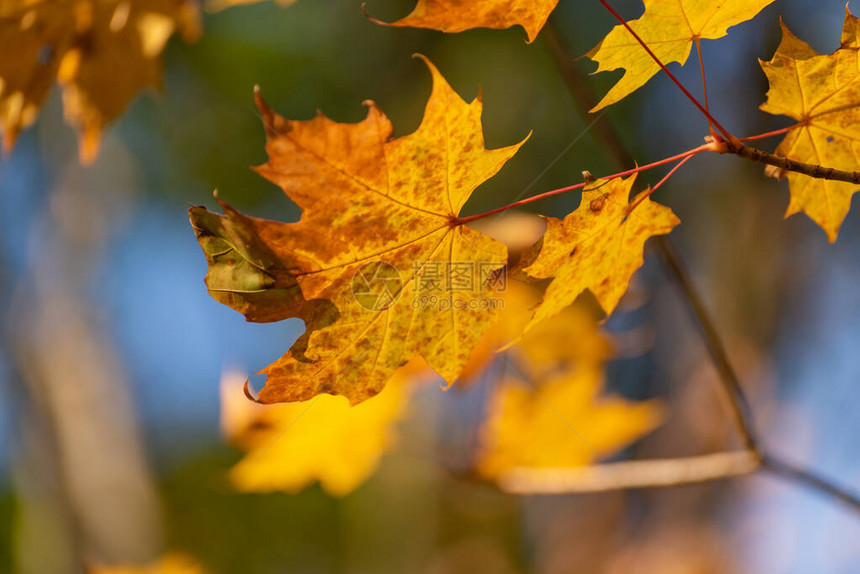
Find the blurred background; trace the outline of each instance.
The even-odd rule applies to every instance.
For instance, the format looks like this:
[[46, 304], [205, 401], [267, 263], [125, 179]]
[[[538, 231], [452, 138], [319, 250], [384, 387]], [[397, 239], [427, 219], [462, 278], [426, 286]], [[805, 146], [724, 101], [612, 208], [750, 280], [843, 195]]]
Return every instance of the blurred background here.
[[[288, 118], [311, 118], [318, 108], [340, 123], [360, 120], [365, 99], [375, 99], [401, 136], [416, 130], [430, 89], [430, 75], [412, 53], [426, 54], [467, 101], [483, 86], [485, 137], [489, 148], [512, 144], [533, 129], [533, 137], [496, 178], [477, 189], [464, 214], [475, 213], [581, 180], [581, 170], [604, 175], [617, 170], [568, 93], [547, 46], [545, 32], [530, 46], [521, 28], [455, 34], [380, 27], [363, 17], [357, 0], [301, 0], [289, 7], [266, 1], [205, 15], [203, 37], [192, 45], [173, 38], [165, 52], [164, 94], [143, 93], [108, 131], [98, 161], [87, 169], [78, 164], [74, 131], [64, 124], [57, 92], [0, 167], [0, 572], [48, 573], [76, 571], [81, 549], [108, 561], [146, 561], [169, 549], [192, 555], [208, 572], [568, 573], [848, 573], [860, 565], [860, 515], [816, 494], [762, 475], [694, 487], [579, 496], [515, 497], [486, 484], [458, 479], [462, 430], [481, 404], [469, 391], [422, 386], [399, 428], [398, 444], [364, 486], [338, 499], [314, 485], [296, 494], [243, 494], [232, 491], [224, 476], [242, 454], [223, 443], [219, 427], [219, 383], [224, 370], [254, 372], [278, 358], [304, 329], [299, 320], [257, 325], [210, 298], [203, 283], [207, 265], [187, 220], [188, 204], [214, 206], [212, 191], [251, 215], [292, 222], [300, 214], [280, 190], [247, 168], [265, 162], [263, 130], [251, 94], [256, 83], [274, 109]], [[702, 291], [750, 396], [766, 443], [772, 450], [855, 488], [860, 484], [860, 288], [860, 208], [851, 210], [835, 245], [804, 215], [781, 219], [788, 202], [787, 184], [763, 177], [760, 166], [731, 157], [707, 157], [690, 161], [656, 196], [683, 220], [672, 236]], [[661, 398], [668, 414], [663, 426], [620, 456], [638, 458], [696, 455], [737, 445], [711, 364], [676, 289], [652, 252], [622, 307], [604, 325], [610, 333], [637, 333], [646, 346], [609, 364], [608, 388], [633, 399]], [[768, 85], [755, 58], [770, 59], [780, 39], [778, 17], [822, 54], [838, 47], [844, 0], [780, 0], [722, 40], [702, 42], [712, 111], [733, 134], [752, 135], [790, 123], [758, 111]], [[605, 112], [640, 164], [698, 146], [708, 126], [670, 82], [657, 76], [645, 88]], [[615, 24], [597, 2], [561, 0], [551, 19], [576, 57], [593, 47]], [[367, 0], [368, 12], [390, 22], [412, 10], [412, 0]], [[580, 202], [572, 193], [529, 205], [537, 212], [563, 217]], [[700, 93], [698, 67], [672, 67], [696, 95]], [[587, 80], [594, 92], [602, 95], [618, 76], [611, 72]], [[629, 19], [642, 13], [639, 1], [614, 2]], [[639, 184], [656, 183], [665, 171], [640, 174]], [[575, 62], [584, 74], [594, 67], [585, 59]]]

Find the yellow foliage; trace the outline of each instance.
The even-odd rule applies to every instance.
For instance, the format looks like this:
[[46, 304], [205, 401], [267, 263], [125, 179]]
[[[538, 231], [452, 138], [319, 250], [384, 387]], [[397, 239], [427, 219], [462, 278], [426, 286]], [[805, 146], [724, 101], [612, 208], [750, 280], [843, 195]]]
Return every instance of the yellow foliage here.
[[543, 320], [553, 316], [569, 305], [587, 288], [591, 291], [607, 314], [611, 314], [627, 288], [631, 277], [643, 263], [644, 243], [652, 236], [669, 233], [680, 221], [669, 208], [651, 201], [645, 191], [628, 203], [629, 194], [636, 177], [632, 176], [626, 179], [598, 180], [588, 185], [583, 192], [580, 206], [562, 220], [547, 217], [547, 231], [530, 256], [524, 257], [524, 272], [535, 279], [552, 279], [527, 329]]
[[476, 346], [458, 383], [458, 387], [471, 384], [495, 358], [497, 352], [504, 350], [512, 355], [522, 367], [526, 368], [530, 376], [540, 378], [567, 366], [580, 363], [593, 364], [602, 364], [614, 354], [610, 340], [600, 331], [598, 320], [586, 306], [574, 304], [562, 310], [555, 321], [542, 321], [527, 333], [522, 334], [533, 314], [533, 309], [540, 301], [542, 291], [529, 284], [518, 281], [509, 281], [504, 296], [504, 310], [499, 321], [483, 338], [484, 343]]
[[[728, 28], [750, 19], [775, 0], [643, 0], [645, 11], [642, 17], [627, 23], [665, 65], [674, 62], [684, 64], [688, 58], [693, 43], [699, 39], [714, 39], [726, 36]], [[624, 26], [618, 24], [587, 56], [598, 63], [598, 72], [623, 68], [626, 72], [601, 101], [590, 111], [594, 112], [619, 101], [645, 84], [649, 79], [659, 72], [660, 68]]]
[[539, 468], [570, 467], [590, 464], [598, 458], [615, 452], [658, 426], [662, 417], [657, 401], [635, 403], [619, 398], [599, 398], [603, 382], [602, 365], [581, 365], [573, 369], [548, 379], [545, 384], [535, 386], [521, 381], [507, 380], [497, 390], [493, 398], [490, 418], [483, 432], [483, 446], [478, 470], [484, 475], [492, 478], [514, 468]]
[[204, 574], [204, 569], [188, 556], [178, 553], [170, 553], [149, 565], [139, 566], [99, 566], [88, 569], [88, 574]]
[[242, 382], [226, 380], [222, 387], [222, 427], [229, 440], [245, 451], [245, 457], [230, 470], [231, 483], [240, 491], [251, 492], [284, 491], [292, 494], [317, 481], [326, 492], [333, 496], [345, 496], [359, 486], [375, 471], [383, 454], [390, 449], [394, 441], [394, 423], [403, 416], [421, 366], [410, 364], [396, 372], [384, 390], [371, 400], [352, 407], [344, 397], [321, 395], [305, 402], [274, 405], [257, 405], [247, 400], [242, 391]]
[[[799, 121], [800, 125], [788, 133], [776, 150], [776, 154], [807, 163], [852, 171], [860, 162], [860, 78], [858, 20], [849, 13], [847, 7], [840, 48], [828, 55], [819, 55], [805, 43], [798, 39], [782, 24], [783, 38], [772, 60], [761, 63], [770, 84], [766, 102], [760, 108], [769, 113], [789, 116]], [[790, 171], [788, 177], [791, 199], [786, 216], [802, 211], [823, 228], [831, 242], [835, 241], [840, 227], [850, 208], [851, 197], [858, 188], [856, 184], [814, 178]]]
[[589, 464], [598, 457], [610, 454], [642, 436], [657, 426], [662, 418], [657, 401], [635, 403], [619, 398], [601, 398], [604, 365], [614, 354], [609, 338], [600, 330], [599, 321], [586, 305], [574, 304], [566, 307], [553, 319], [539, 322], [519, 339], [520, 334], [532, 315], [531, 309], [540, 300], [540, 290], [519, 282], [512, 282], [508, 287], [505, 310], [498, 326], [491, 331], [498, 341], [516, 339], [516, 344], [508, 348], [500, 360], [508, 363], [510, 376], [494, 389], [489, 417], [482, 430], [482, 446], [477, 469], [491, 479], [515, 467], [566, 467]]
[[4, 132], [3, 149], [10, 150], [19, 132], [33, 123], [55, 80], [61, 83], [65, 118], [79, 130], [79, 152], [82, 163], [91, 163], [96, 158], [105, 126], [122, 113], [134, 96], [143, 88], [161, 88], [161, 64], [158, 58], [170, 36], [178, 30], [188, 41], [199, 35], [199, 13], [195, 3], [184, 0], [29, 0], [0, 3], [0, 53], [16, 55], [0, 58], [0, 119]]

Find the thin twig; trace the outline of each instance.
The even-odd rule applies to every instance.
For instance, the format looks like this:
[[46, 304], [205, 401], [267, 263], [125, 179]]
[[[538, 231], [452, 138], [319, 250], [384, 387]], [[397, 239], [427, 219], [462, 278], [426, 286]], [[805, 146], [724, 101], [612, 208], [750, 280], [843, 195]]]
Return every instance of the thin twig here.
[[744, 137], [738, 140], [744, 142], [758, 140], [785, 134], [794, 129], [798, 127], [801, 124], [793, 124], [793, 125], [783, 128], [766, 132], [752, 136]]
[[783, 461], [766, 453], [763, 458], [761, 468], [783, 478], [791, 480], [799, 484], [825, 494], [849, 506], [852, 510], [860, 512], [860, 494], [848, 490], [810, 471]]
[[[453, 218], [451, 222], [452, 225], [461, 225], [478, 220], [546, 198], [584, 188], [587, 184], [585, 181], [580, 183], [549, 191], [525, 198], [489, 211], [476, 214], [470, 216]], [[702, 152], [712, 150], [714, 144], [708, 143], [678, 154], [647, 164], [602, 177], [601, 179], [610, 180], [627, 176], [681, 160], [685, 161], [690, 158]]]
[[548, 468], [542, 469], [516, 468], [506, 472], [498, 480], [500, 487], [507, 492], [518, 494], [554, 494], [602, 492], [635, 488], [656, 488], [695, 484], [750, 474], [759, 468], [760, 462], [756, 454], [746, 451], [737, 451], [671, 459], [653, 459], [600, 464], [573, 468]]
[[699, 292], [696, 288], [686, 267], [672, 244], [663, 235], [655, 239], [660, 253], [679, 287], [684, 295], [684, 299], [701, 333], [711, 359], [717, 370], [730, 405], [736, 428], [741, 436], [746, 449], [760, 454], [754, 431], [751, 409], [738, 377], [730, 361], [723, 342]]
[[[699, 66], [701, 74], [703, 94], [704, 104], [705, 109], [710, 113], [709, 101], [704, 63], [701, 47], [700, 39], [697, 37], [695, 40], [695, 44], [698, 57]], [[711, 135], [715, 137], [716, 133], [710, 119], [708, 121]]]

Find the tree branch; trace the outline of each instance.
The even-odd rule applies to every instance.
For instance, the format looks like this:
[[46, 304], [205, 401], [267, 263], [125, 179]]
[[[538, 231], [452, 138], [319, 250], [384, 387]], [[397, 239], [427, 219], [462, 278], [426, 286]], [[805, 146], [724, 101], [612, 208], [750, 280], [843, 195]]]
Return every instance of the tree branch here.
[[723, 142], [725, 146], [725, 153], [731, 153], [743, 158], [760, 163], [776, 167], [782, 170], [800, 173], [814, 178], [847, 182], [856, 184], [860, 184], [860, 172], [842, 170], [813, 164], [809, 164], [773, 154], [744, 145], [739, 146], [730, 142]]
[[518, 494], [555, 494], [601, 492], [634, 488], [655, 488], [694, 484], [750, 474], [759, 468], [761, 463], [757, 454], [747, 451], [736, 451], [681, 458], [631, 461], [593, 465], [573, 468], [513, 469], [503, 474], [498, 481], [501, 488], [507, 492]]
[[768, 454], [764, 454], [761, 468], [772, 473], [829, 496], [847, 505], [856, 512], [860, 512], [860, 494], [851, 492], [810, 471], [783, 461]]
[[723, 342], [712, 318], [685, 265], [671, 242], [664, 235], [656, 238], [658, 249], [679, 288], [701, 334], [713, 363], [716, 368], [729, 403], [736, 427], [742, 438], [745, 448], [760, 455], [753, 424], [751, 409], [736, 372], [732, 366]]

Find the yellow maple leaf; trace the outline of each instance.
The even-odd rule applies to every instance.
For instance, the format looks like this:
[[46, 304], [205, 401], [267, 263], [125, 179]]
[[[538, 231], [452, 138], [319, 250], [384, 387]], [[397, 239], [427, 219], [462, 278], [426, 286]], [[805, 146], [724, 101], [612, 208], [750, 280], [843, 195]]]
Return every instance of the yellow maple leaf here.
[[285, 491], [292, 494], [317, 481], [328, 494], [339, 497], [350, 493], [364, 482], [376, 469], [382, 456], [394, 443], [394, 425], [403, 415], [420, 373], [426, 369], [423, 365], [411, 363], [397, 371], [383, 391], [369, 401], [352, 407], [344, 397], [322, 395], [305, 402], [273, 405], [257, 405], [247, 400], [242, 391], [243, 380], [225, 377], [222, 386], [222, 428], [227, 438], [245, 452], [245, 457], [230, 470], [230, 481], [238, 491], [249, 492]]
[[513, 468], [536, 468], [569, 467], [587, 465], [622, 448], [658, 426], [663, 416], [657, 401], [632, 402], [617, 397], [599, 398], [603, 384], [603, 365], [584, 364], [554, 376], [534, 387], [521, 381], [507, 380], [495, 391], [491, 406], [491, 415], [484, 428], [478, 469], [484, 476], [495, 478]]
[[427, 28], [452, 33], [460, 32], [475, 28], [505, 29], [517, 25], [522, 26], [527, 33], [529, 43], [533, 42], [559, 0], [418, 0], [414, 10], [405, 17], [392, 23], [387, 23], [371, 17], [374, 22], [389, 26]]
[[555, 321], [542, 321], [523, 335], [523, 331], [530, 321], [534, 308], [541, 299], [542, 291], [533, 285], [517, 281], [509, 281], [504, 296], [504, 309], [498, 322], [483, 338], [483, 343], [476, 346], [458, 382], [458, 387], [462, 388], [476, 381], [497, 356], [498, 351], [507, 351], [512, 357], [501, 358], [503, 362], [512, 358], [531, 378], [541, 378], [576, 364], [602, 364], [613, 355], [613, 347], [609, 339], [600, 329], [599, 323], [592, 310], [583, 305], [574, 304], [562, 310]]
[[534, 309], [540, 302], [544, 292], [533, 285], [517, 281], [509, 281], [505, 295], [505, 308], [498, 325], [492, 329], [490, 336], [498, 349], [506, 349], [523, 359], [523, 364], [533, 378], [541, 378], [558, 368], [578, 364], [602, 364], [613, 356], [613, 348], [607, 336], [601, 331], [598, 319], [594, 316], [594, 312], [585, 305], [574, 304], [564, 307], [554, 321], [540, 321], [524, 334], [534, 314]]
[[0, 3], [0, 52], [11, 56], [0, 58], [0, 119], [4, 132], [3, 149], [10, 150], [19, 132], [33, 123], [55, 80], [61, 84], [65, 119], [79, 129], [79, 152], [82, 163], [91, 163], [96, 158], [105, 126], [122, 113], [137, 92], [146, 87], [159, 88], [161, 83], [161, 65], [158, 58], [170, 36], [178, 30], [190, 41], [199, 34], [199, 11], [196, 3], [185, 0], [28, 0]]
[[[282, 358], [263, 370], [268, 379], [258, 398], [263, 403], [307, 400], [320, 393], [342, 394], [355, 404], [379, 392], [394, 370], [418, 354], [449, 383], [457, 378], [479, 338], [495, 322], [499, 306], [492, 297], [491, 280], [507, 259], [504, 245], [457, 222], [458, 213], [475, 188], [498, 171], [523, 143], [495, 150], [485, 150], [482, 132], [480, 96], [469, 104], [462, 100], [427, 59], [434, 85], [421, 126], [414, 134], [391, 140], [392, 124], [371, 101], [367, 118], [356, 124], [338, 124], [320, 114], [310, 121], [291, 121], [275, 114], [257, 93], [257, 100], [266, 129], [269, 161], [256, 171], [277, 184], [303, 209], [300, 222], [281, 226], [259, 241], [243, 240], [243, 247], [262, 244], [288, 268], [301, 290], [302, 300], [320, 302], [307, 317], [302, 315], [294, 297], [288, 296], [280, 315], [303, 317], [307, 331]], [[237, 292], [254, 266], [215, 226], [202, 221], [207, 211], [193, 207], [189, 214], [198, 236], [225, 239], [241, 280], [220, 271]], [[220, 252], [203, 244], [211, 267]], [[436, 285], [427, 278], [440, 273], [444, 275]], [[270, 289], [265, 277], [258, 290]], [[253, 226], [241, 226], [245, 232], [254, 233]]]
[[562, 220], [547, 217], [547, 230], [543, 238], [535, 247], [532, 254], [523, 260], [523, 272], [536, 279], [552, 279], [527, 329], [541, 321], [557, 314], [571, 303], [586, 289], [590, 290], [607, 314], [611, 314], [627, 289], [630, 278], [643, 263], [643, 247], [648, 238], [670, 232], [680, 221], [668, 207], [652, 202], [644, 191], [628, 203], [629, 194], [635, 180], [635, 174], [626, 179], [596, 180], [584, 189], [580, 206]]
[[[684, 64], [688, 58], [693, 43], [699, 39], [716, 39], [725, 36], [728, 28], [752, 18], [773, 0], [643, 0], [645, 10], [642, 17], [628, 22], [630, 26], [665, 65], [674, 62]], [[617, 25], [587, 56], [598, 63], [598, 72], [625, 68], [624, 75], [591, 111], [595, 112], [622, 99], [645, 84], [649, 79], [659, 72], [660, 68], [623, 25]]]
[[[789, 132], [776, 149], [776, 154], [807, 163], [851, 170], [860, 163], [860, 78], [858, 20], [849, 13], [847, 7], [840, 48], [828, 55], [820, 55], [790, 32], [782, 22], [782, 40], [772, 60], [761, 63], [770, 84], [766, 102], [760, 108], [769, 113], [789, 116], [799, 121], [799, 126]], [[814, 178], [790, 171], [788, 177], [791, 199], [785, 217], [802, 211], [823, 228], [831, 242], [835, 241], [840, 227], [850, 208], [851, 197], [858, 188], [856, 184]]]
[[152, 563], [147, 565], [135, 566], [130, 565], [114, 566], [96, 566], [88, 569], [88, 574], [204, 574], [204, 569], [192, 558], [184, 554], [174, 552], [166, 555]]

